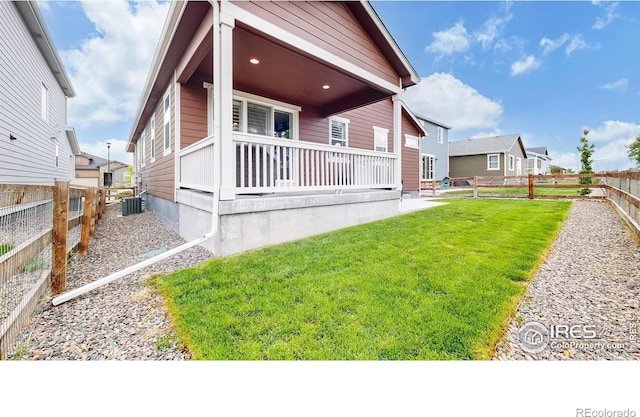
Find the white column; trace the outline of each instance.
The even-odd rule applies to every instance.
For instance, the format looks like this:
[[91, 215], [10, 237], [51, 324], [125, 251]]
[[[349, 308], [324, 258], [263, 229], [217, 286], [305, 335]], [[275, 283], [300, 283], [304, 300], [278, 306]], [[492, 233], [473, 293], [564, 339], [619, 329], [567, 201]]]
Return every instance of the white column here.
[[401, 94], [397, 94], [392, 97], [393, 107], [393, 150], [398, 156], [394, 174], [396, 181], [396, 189], [402, 191], [402, 132], [401, 128], [402, 122], [402, 101]]
[[218, 42], [216, 43], [217, 51], [214, 55], [214, 69], [218, 69], [214, 83], [216, 94], [214, 107], [217, 118], [215, 122], [217, 137], [215, 146], [220, 149], [220, 157], [219, 161], [220, 171], [220, 200], [235, 200], [236, 172], [236, 157], [235, 146], [232, 139], [233, 131], [232, 127], [233, 113], [233, 30], [235, 23], [235, 19], [224, 11], [225, 1], [222, 1], [219, 17], [219, 31]]

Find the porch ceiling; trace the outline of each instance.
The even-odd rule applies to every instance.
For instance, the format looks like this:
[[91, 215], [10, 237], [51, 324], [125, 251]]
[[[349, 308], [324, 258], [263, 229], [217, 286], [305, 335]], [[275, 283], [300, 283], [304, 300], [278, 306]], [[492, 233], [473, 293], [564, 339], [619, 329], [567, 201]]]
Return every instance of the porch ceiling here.
[[[291, 49], [263, 34], [254, 32], [238, 23], [233, 32], [233, 53], [234, 89], [243, 91], [302, 106], [312, 106], [318, 108], [321, 114], [325, 117], [378, 101], [387, 97], [391, 94], [374, 87], [359, 79], [325, 63], [320, 62], [301, 51]], [[198, 68], [198, 72], [212, 78], [212, 52], [208, 53]], [[252, 58], [259, 59], [259, 65], [249, 63]], [[323, 89], [323, 85], [329, 85], [329, 89]]]

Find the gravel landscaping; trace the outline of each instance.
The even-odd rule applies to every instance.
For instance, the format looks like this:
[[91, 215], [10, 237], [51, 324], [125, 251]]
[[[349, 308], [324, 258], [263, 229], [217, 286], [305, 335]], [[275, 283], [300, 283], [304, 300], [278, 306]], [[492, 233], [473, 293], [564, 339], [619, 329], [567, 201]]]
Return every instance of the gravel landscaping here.
[[[43, 301], [42, 305], [33, 315], [29, 326], [24, 328], [10, 352], [10, 358], [25, 360], [184, 360], [190, 357], [188, 351], [175, 343], [172, 330], [162, 298], [143, 282], [155, 273], [167, 272], [195, 265], [213, 257], [210, 252], [201, 247], [197, 246], [55, 307], [50, 304], [50, 297]], [[143, 260], [140, 256], [155, 250], [170, 249], [185, 242], [150, 211], [124, 217], [120, 215], [120, 206], [116, 204], [107, 207], [105, 214], [97, 226], [95, 236], [91, 239], [88, 256], [68, 266], [67, 289], [71, 290], [120, 270]]]
[[[495, 360], [547, 359], [574, 360], [599, 359], [640, 359], [640, 347], [637, 327], [640, 322], [640, 244], [608, 203], [593, 201], [575, 201], [567, 219], [525, 295], [503, 339], [496, 347]], [[21, 333], [9, 354], [13, 360], [189, 360], [189, 351], [176, 343], [163, 299], [144, 283], [152, 274], [180, 269], [197, 264], [211, 258], [211, 253], [200, 247], [195, 247], [56, 307], [51, 306], [49, 296], [34, 314], [30, 323]], [[68, 267], [67, 289], [73, 289], [143, 260], [140, 255], [165, 248], [172, 248], [185, 242], [150, 211], [124, 217], [120, 216], [119, 205], [109, 206], [97, 228], [87, 256]], [[534, 354], [520, 343], [523, 327], [537, 321], [548, 330], [555, 326], [556, 334], [544, 334], [544, 348]]]
[[[581, 201], [574, 202], [568, 217], [528, 290], [503, 340], [498, 344], [494, 360], [523, 360], [540, 359], [559, 360], [640, 359], [639, 325], [640, 321], [640, 246], [636, 238], [607, 202]], [[542, 337], [537, 344], [526, 344], [525, 332], [532, 329], [541, 331]], [[527, 324], [533, 322], [539, 323], [543, 326]]]

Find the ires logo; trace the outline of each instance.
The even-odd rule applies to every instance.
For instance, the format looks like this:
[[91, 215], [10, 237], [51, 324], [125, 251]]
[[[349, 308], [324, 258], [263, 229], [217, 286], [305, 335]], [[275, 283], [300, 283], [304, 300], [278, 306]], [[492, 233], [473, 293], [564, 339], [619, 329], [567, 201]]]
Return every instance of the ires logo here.
[[569, 339], [573, 340], [594, 339], [597, 337], [596, 329], [596, 325], [582, 325], [578, 324], [574, 325], [558, 324], [550, 325], [549, 332], [549, 339]]

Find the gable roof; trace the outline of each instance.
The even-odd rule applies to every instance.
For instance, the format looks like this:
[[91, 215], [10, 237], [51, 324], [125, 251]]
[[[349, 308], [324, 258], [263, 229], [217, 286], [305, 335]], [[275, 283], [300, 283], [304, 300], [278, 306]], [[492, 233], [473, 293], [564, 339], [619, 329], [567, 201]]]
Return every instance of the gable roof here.
[[89, 154], [85, 152], [79, 152], [78, 155], [81, 155], [89, 159], [89, 165], [76, 165], [76, 170], [95, 170], [99, 168], [99, 167], [108, 163], [107, 159], [102, 158], [94, 155]]
[[403, 112], [408, 116], [410, 120], [414, 125], [424, 136], [428, 136], [429, 134], [428, 130], [425, 127], [419, 120], [416, 116], [409, 108], [405, 103], [401, 101], [401, 104]]
[[471, 138], [459, 141], [449, 141], [449, 156], [462, 156], [495, 153], [502, 153], [510, 151], [516, 144], [517, 141], [526, 157], [526, 152], [521, 140], [520, 135], [516, 134], [477, 138]]
[[417, 118], [421, 120], [426, 121], [430, 123], [441, 127], [447, 129], [452, 129], [452, 127], [440, 122], [430, 118], [423, 116], [419, 114], [414, 113]]
[[58, 53], [45, 24], [43, 18], [35, 1], [14, 1], [14, 4], [20, 13], [28, 29], [56, 79], [63, 91], [66, 97], [75, 97], [75, 92]]
[[526, 148], [526, 151], [542, 155], [548, 156], [548, 152], [546, 147], [542, 146], [544, 147], [536, 147]]

